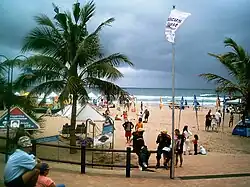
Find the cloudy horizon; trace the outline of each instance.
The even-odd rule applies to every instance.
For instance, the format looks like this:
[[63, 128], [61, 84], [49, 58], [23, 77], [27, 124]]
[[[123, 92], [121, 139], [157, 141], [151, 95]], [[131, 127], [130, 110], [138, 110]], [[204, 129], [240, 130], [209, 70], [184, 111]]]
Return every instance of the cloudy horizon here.
[[[250, 52], [250, 40], [248, 34], [250, 30], [250, 14], [249, 10], [250, 4], [250, 0], [217, 0], [209, 1], [188, 0], [184, 1], [178, 0], [173, 0], [167, 1], [163, 0], [151, 1], [135, 0], [131, 1], [123, 0], [116, 1], [106, 0], [95, 0], [96, 6], [96, 14], [90, 23], [89, 27], [91, 31], [100, 23], [108, 18], [113, 17], [116, 19], [111, 28], [105, 28], [101, 34], [101, 40], [107, 54], [118, 52], [127, 55], [134, 64], [134, 67], [120, 67], [119, 69], [125, 76], [116, 83], [123, 87], [154, 88], [167, 88], [171, 87], [172, 78], [171, 71], [172, 50], [170, 43], [166, 41], [164, 34], [164, 29], [167, 18], [174, 3], [176, 5], [176, 9], [187, 12], [192, 14], [178, 30], [176, 36], [176, 88], [213, 88], [213, 84], [209, 84], [197, 75], [201, 73], [214, 73], [223, 75], [227, 75], [227, 70], [214, 59], [206, 54], [209, 52], [216, 53], [222, 53], [226, 51], [223, 44], [224, 37], [231, 37]], [[35, 27], [34, 16], [41, 14], [46, 14], [52, 18], [54, 13], [53, 11], [52, 2], [59, 6], [62, 10], [71, 10], [75, 0], [41, 0], [35, 2], [31, 0], [2, 0], [0, 3], [0, 11], [2, 15], [0, 18], [0, 54], [4, 54], [10, 58], [14, 57], [20, 53], [23, 39], [31, 29]], [[87, 1], [79, 0], [81, 4]]]

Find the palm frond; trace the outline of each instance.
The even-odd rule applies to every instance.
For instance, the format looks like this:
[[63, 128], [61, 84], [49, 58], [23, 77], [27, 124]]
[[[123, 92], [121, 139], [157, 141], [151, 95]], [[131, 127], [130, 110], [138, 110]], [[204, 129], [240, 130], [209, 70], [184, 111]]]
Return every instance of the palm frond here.
[[225, 47], [231, 47], [237, 55], [238, 56], [240, 60], [244, 60], [246, 56], [245, 50], [240, 46], [232, 39], [230, 38], [226, 38], [224, 41]]
[[96, 88], [101, 91], [105, 93], [112, 93], [113, 95], [117, 95], [124, 94], [125, 92], [124, 90], [117, 85], [108, 81], [103, 80], [96, 78], [92, 77], [89, 77], [85, 78], [86, 82], [88, 85], [89, 86], [87, 87]]
[[85, 66], [80, 75], [80, 77], [84, 77], [86, 74], [88, 78], [89, 77], [105, 78], [113, 80], [113, 81], [123, 77], [123, 74], [115, 67], [117, 67], [123, 64], [132, 66], [133, 65], [128, 58], [124, 55], [117, 53], [116, 53], [109, 56], [98, 60]]
[[32, 72], [26, 73], [21, 73], [19, 77], [15, 80], [14, 85], [14, 89], [18, 90], [21, 89], [27, 89], [31, 87], [31, 86], [35, 86], [40, 84], [49, 80], [59, 80], [61, 79], [61, 75], [56, 71], [44, 70], [32, 70]]
[[33, 51], [39, 52], [45, 55], [49, 55], [53, 56], [57, 54], [60, 50], [64, 41], [55, 34], [52, 29], [48, 28], [49, 27], [39, 26], [41, 27], [37, 27], [30, 32], [26, 38], [25, 36], [24, 42], [23, 49], [22, 47], [22, 52]]
[[45, 82], [44, 82], [40, 84], [37, 86], [36, 86], [30, 91], [29, 96], [38, 95], [40, 95], [44, 93], [45, 94], [44, 98], [45, 97], [49, 94], [54, 91], [55, 92], [56, 92], [60, 93], [64, 88], [66, 84], [66, 82], [62, 80], [53, 80]]
[[[54, 24], [48, 16], [44, 14], [40, 14], [39, 16], [35, 16], [34, 19], [38, 25], [52, 28], [54, 32], [55, 31], [57, 32], [56, 26]], [[58, 33], [59, 35], [59, 32]]]
[[75, 21], [76, 25], [77, 24], [80, 17], [80, 13], [81, 11], [80, 7], [80, 3], [76, 2], [78, 3], [74, 3], [73, 6], [73, 13]]
[[228, 88], [238, 90], [240, 91], [241, 90], [238, 84], [236, 84], [229, 80], [221, 76], [210, 73], [203, 73], [205, 74], [200, 74], [199, 76], [204, 78], [209, 82], [213, 82], [217, 85], [222, 88]]
[[95, 12], [95, 7], [96, 9], [94, 1], [90, 1], [88, 2], [87, 2], [81, 10], [80, 14], [81, 22], [82, 27], [85, 27], [88, 21], [94, 16]]
[[111, 22], [112, 24], [115, 20], [115, 18], [109, 18], [109, 19], [101, 23], [97, 28], [92, 34], [94, 35], [98, 33], [106, 26], [111, 26]]
[[33, 68], [41, 70], [47, 70], [60, 72], [64, 72], [68, 70], [67, 66], [59, 60], [55, 58], [43, 55], [35, 55], [30, 57], [23, 63], [20, 66], [21, 69], [25, 70], [28, 68]]
[[80, 44], [79, 42], [78, 48], [76, 54], [77, 54], [73, 62], [74, 63], [78, 62], [79, 60], [79, 64], [82, 68], [82, 66], [85, 66], [88, 61], [92, 61], [96, 59], [97, 57], [101, 57], [101, 48], [99, 36], [98, 34], [94, 35], [88, 35]]

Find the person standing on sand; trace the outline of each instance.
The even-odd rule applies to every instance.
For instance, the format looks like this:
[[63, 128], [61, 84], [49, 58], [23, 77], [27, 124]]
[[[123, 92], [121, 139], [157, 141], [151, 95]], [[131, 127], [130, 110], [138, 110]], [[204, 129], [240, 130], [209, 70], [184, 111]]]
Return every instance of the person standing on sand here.
[[143, 112], [143, 102], [141, 100], [141, 112]]
[[179, 134], [176, 142], [175, 146], [176, 160], [175, 167], [177, 167], [179, 159], [180, 157], [180, 167], [182, 167], [183, 163], [183, 150], [185, 138], [183, 134]]
[[217, 96], [216, 105], [216, 110], [219, 110], [220, 108], [220, 100], [219, 96]]
[[208, 128], [209, 129], [211, 126], [212, 117], [211, 114], [211, 109], [210, 109], [207, 114], [205, 118], [205, 130], [206, 132]]
[[219, 109], [215, 114], [215, 119], [216, 117], [218, 127], [220, 127], [222, 115], [221, 116], [221, 112]]
[[183, 131], [183, 135], [185, 139], [183, 148], [184, 154], [184, 155], [189, 154], [189, 155], [191, 154], [190, 149], [190, 136], [192, 136], [192, 133], [188, 130], [188, 126], [186, 126], [188, 125], [184, 126]]
[[160, 97], [160, 105], [159, 103], [160, 111], [163, 107], [163, 104], [162, 97]]
[[123, 125], [122, 125], [125, 131], [125, 135], [127, 143], [129, 143], [132, 135], [132, 130], [134, 127], [133, 123], [127, 119]]
[[148, 121], [149, 115], [150, 115], [149, 111], [145, 106], [144, 117], [144, 122], [147, 123]]
[[4, 182], [6, 187], [35, 187], [40, 171], [41, 165], [40, 160], [36, 158], [33, 154], [29, 154], [31, 153], [32, 144], [30, 138], [27, 136], [23, 136], [21, 137], [20, 137], [17, 143], [18, 147], [14, 153], [10, 156], [5, 166], [4, 173]]
[[194, 138], [192, 141], [194, 146], [194, 155], [197, 155], [198, 153], [198, 141], [199, 139], [197, 133], [196, 135], [195, 133]]
[[230, 118], [229, 123], [229, 127], [233, 127], [234, 116], [233, 112], [230, 112]]
[[138, 122], [135, 127], [135, 131], [138, 131], [138, 129], [142, 129], [143, 127], [142, 118], [139, 118]]

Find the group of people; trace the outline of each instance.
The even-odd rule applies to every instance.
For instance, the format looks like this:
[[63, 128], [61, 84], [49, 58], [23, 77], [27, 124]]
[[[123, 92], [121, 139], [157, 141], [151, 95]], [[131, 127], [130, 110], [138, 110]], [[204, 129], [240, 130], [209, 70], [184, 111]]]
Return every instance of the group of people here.
[[205, 130], [208, 131], [211, 129], [214, 130], [218, 130], [219, 126], [220, 127], [222, 119], [222, 114], [220, 110], [217, 110], [215, 114], [212, 114], [212, 113], [211, 109], [210, 109], [205, 117]]
[[65, 187], [65, 185], [61, 184], [60, 185], [56, 185], [54, 181], [50, 178], [48, 176], [50, 169], [49, 165], [46, 163], [41, 162], [40, 160], [31, 153], [32, 151], [32, 146], [31, 139], [27, 136], [22, 136], [18, 139], [17, 144], [17, 148], [13, 154], [9, 156], [8, 160], [5, 166], [4, 173], [4, 180], [5, 186], [10, 187]]
[[[157, 150], [156, 161], [157, 161], [156, 165], [156, 169], [160, 167], [160, 161], [163, 156], [163, 164], [166, 169], [168, 169], [170, 165], [170, 162], [172, 158], [172, 149], [174, 149], [175, 155], [175, 168], [180, 161], [180, 168], [183, 164], [183, 155], [191, 155], [191, 144], [193, 144], [194, 155], [202, 154], [206, 154], [205, 150], [201, 145], [198, 151], [198, 142], [199, 138], [197, 134], [194, 135], [192, 140], [192, 133], [189, 131], [188, 126], [185, 126], [182, 132], [178, 129], [175, 130], [175, 144], [176, 145], [172, 146], [172, 140], [170, 136], [167, 131], [163, 131], [158, 135], [156, 140], [156, 144], [158, 144]], [[150, 153], [145, 143], [143, 136], [144, 132], [143, 127], [144, 126], [136, 124], [135, 129], [136, 129], [132, 134], [130, 130], [134, 128], [133, 122], [126, 121], [123, 125], [125, 132], [126, 139], [128, 143], [132, 143], [133, 148], [133, 152], [137, 153], [139, 168], [142, 170], [146, 170], [148, 166], [148, 161], [150, 157]], [[140, 118], [138, 122], [142, 124], [142, 119]], [[131, 137], [132, 135], [132, 139], [130, 139]]]
[[175, 156], [175, 166], [176, 168], [180, 160], [180, 165], [178, 166], [182, 167], [183, 163], [183, 154], [186, 155], [191, 155], [191, 143], [193, 143], [193, 145], [194, 155], [201, 154], [206, 154], [204, 147], [200, 146], [200, 150], [198, 152], [198, 141], [199, 139], [197, 134], [194, 135], [193, 140], [191, 140], [192, 133], [189, 131], [188, 126], [184, 126], [183, 130], [181, 133], [179, 129], [175, 129], [175, 135], [174, 137], [175, 141], [175, 145], [172, 147], [171, 138], [171, 136], [166, 132], [168, 131], [162, 131], [158, 136], [156, 142], [158, 144], [156, 160], [157, 159], [156, 169], [160, 167], [161, 154], [162, 155], [164, 160], [163, 162], [166, 169], [169, 167], [169, 162], [172, 158], [172, 149], [173, 147], [174, 148]]

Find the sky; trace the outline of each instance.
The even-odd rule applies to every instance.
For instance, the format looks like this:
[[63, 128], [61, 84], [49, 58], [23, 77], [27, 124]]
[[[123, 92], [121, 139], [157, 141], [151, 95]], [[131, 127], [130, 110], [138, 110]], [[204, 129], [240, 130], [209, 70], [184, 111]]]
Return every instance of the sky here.
[[[116, 19], [112, 26], [104, 29], [101, 34], [101, 38], [102, 44], [107, 54], [118, 52], [126, 54], [135, 65], [132, 67], [120, 67], [119, 70], [124, 74], [124, 78], [120, 79], [116, 83], [123, 87], [156, 88], [168, 88], [172, 86], [172, 76], [171, 72], [172, 54], [172, 45], [166, 41], [164, 34], [165, 24], [173, 5], [176, 5], [176, 9], [192, 14], [183, 24], [176, 33], [175, 56], [175, 84], [177, 88], [213, 88], [215, 85], [209, 84], [198, 76], [201, 73], [214, 73], [226, 76], [228, 71], [217, 61], [213, 58], [207, 55], [208, 52], [217, 53], [222, 53], [228, 50], [224, 48], [223, 41], [226, 37], [231, 37], [250, 52], [250, 13], [249, 9], [250, 5], [250, 0], [212, 0], [208, 1], [198, 0], [124, 0], [95, 0], [96, 6], [96, 12], [95, 17], [89, 22], [89, 29], [93, 30], [102, 22], [111, 17]], [[41, 0], [37, 1], [31, 0], [0, 0], [0, 53], [12, 58], [19, 54], [22, 44], [23, 39], [31, 29], [35, 27], [34, 16], [41, 14], [46, 14], [52, 18], [54, 14], [52, 5], [52, 1], [63, 10], [71, 10], [73, 4], [76, 0]], [[78, 0], [82, 5], [85, 1], [83, 0]]]

